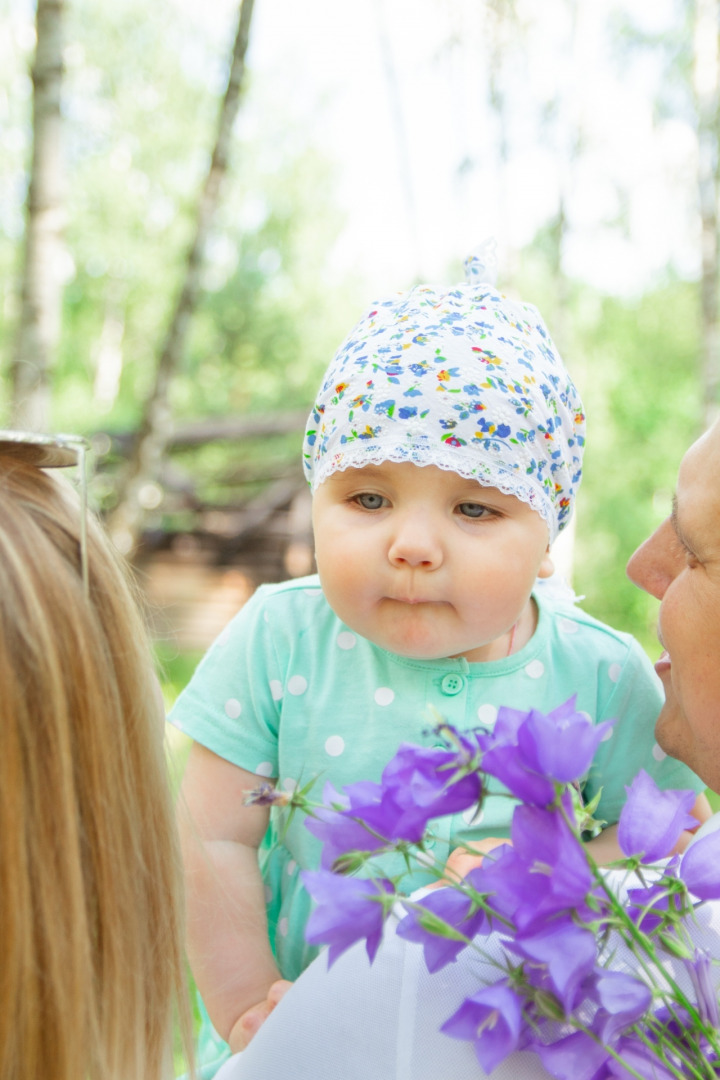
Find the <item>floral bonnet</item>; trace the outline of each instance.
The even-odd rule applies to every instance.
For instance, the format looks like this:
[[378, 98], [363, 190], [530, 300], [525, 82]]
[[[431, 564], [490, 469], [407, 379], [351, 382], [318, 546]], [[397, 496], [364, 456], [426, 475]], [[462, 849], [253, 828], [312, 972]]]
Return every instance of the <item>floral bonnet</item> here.
[[465, 262], [468, 281], [445, 292], [427, 284], [375, 303], [342, 344], [328, 368], [307, 425], [303, 450], [304, 469], [313, 491], [333, 472], [388, 462], [410, 462], [418, 466], [433, 465], [515, 496], [530, 505], [547, 522], [551, 543], [570, 519], [581, 476], [585, 423], [580, 397], [535, 306], [507, 298], [483, 280], [485, 266], [473, 255]]

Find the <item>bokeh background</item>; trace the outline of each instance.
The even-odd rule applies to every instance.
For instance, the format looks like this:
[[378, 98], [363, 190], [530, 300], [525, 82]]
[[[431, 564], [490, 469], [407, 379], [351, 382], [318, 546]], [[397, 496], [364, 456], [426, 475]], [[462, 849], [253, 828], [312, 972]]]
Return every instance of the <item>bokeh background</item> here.
[[308, 500], [298, 462], [304, 418], [323, 369], [343, 336], [374, 297], [424, 281], [459, 281], [464, 256], [491, 235], [497, 242], [500, 287], [538, 304], [582, 392], [588, 418], [586, 469], [572, 545], [559, 558], [589, 612], [638, 636], [653, 655], [655, 604], [624, 581], [624, 563], [636, 544], [667, 514], [681, 452], [715, 414], [718, 382], [718, 3], [714, 0], [320, 0], [215, 0], [207, 5], [190, 0], [0, 0], [0, 424], [83, 432], [94, 446], [92, 498], [144, 583], [170, 701], [210, 640], [259, 582], [312, 570]]
[[[303, 424], [323, 370], [345, 334], [375, 297], [422, 282], [460, 281], [464, 256], [494, 236], [501, 289], [538, 305], [584, 397], [588, 422], [586, 465], [573, 533], [557, 557], [588, 612], [636, 635], [654, 657], [656, 603], [628, 585], [623, 572], [629, 554], [669, 511], [677, 466], [684, 450], [716, 413], [720, 378], [718, 318], [719, 0], [210, 0], [0, 0], [0, 426], [83, 433], [93, 445], [91, 496], [119, 548], [131, 559], [146, 596], [168, 706], [184, 685], [205, 648], [259, 583], [313, 571], [308, 498], [299, 463]], [[171, 762], [178, 772], [187, 748], [170, 732]]]

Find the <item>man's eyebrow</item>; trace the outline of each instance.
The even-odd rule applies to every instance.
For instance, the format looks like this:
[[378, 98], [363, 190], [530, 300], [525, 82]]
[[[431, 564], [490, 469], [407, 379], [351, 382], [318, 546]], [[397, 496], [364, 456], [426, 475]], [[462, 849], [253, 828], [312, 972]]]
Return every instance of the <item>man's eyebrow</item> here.
[[684, 533], [680, 525], [678, 514], [678, 502], [676, 493], [674, 493], [672, 499], [672, 509], [670, 517], [674, 531], [679, 541], [683, 547], [690, 551], [691, 547], [687, 541]]

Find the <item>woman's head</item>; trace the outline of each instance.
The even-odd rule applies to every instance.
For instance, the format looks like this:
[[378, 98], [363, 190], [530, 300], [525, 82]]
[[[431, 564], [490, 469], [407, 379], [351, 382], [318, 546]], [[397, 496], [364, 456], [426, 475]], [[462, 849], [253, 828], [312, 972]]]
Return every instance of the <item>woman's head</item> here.
[[581, 401], [536, 308], [501, 296], [492, 286], [472, 281], [445, 292], [424, 285], [374, 305], [344, 342], [327, 371], [306, 431], [303, 461], [313, 490], [334, 472], [387, 462], [432, 465], [522, 499], [546, 520], [551, 542], [569, 520], [581, 474], [584, 424]]
[[88, 522], [89, 598], [83, 587], [79, 510], [74, 491], [63, 480], [0, 453], [0, 882], [0, 918], [6, 942], [0, 1003], [0, 1077], [158, 1077], [168, 1046], [173, 1000], [183, 984], [178, 872], [171, 804], [165, 778], [161, 720], [146, 638], [123, 570], [95, 522]]
[[627, 567], [631, 580], [661, 601], [658, 634], [665, 651], [656, 667], [665, 687], [666, 701], [656, 725], [657, 741], [664, 751], [686, 762], [713, 790], [720, 790], [720, 575], [720, 425], [716, 424], [688, 450], [681, 464], [672, 514], [634, 554]]

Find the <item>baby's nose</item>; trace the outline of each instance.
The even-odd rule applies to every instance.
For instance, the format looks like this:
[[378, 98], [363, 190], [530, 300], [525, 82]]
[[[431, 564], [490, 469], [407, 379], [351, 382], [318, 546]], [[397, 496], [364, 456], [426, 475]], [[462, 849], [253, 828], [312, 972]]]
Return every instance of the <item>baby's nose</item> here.
[[388, 556], [391, 562], [396, 566], [406, 565], [414, 568], [419, 567], [434, 568], [442, 562], [442, 546], [439, 534], [425, 514], [418, 514], [409, 515], [398, 524], [390, 545]]

